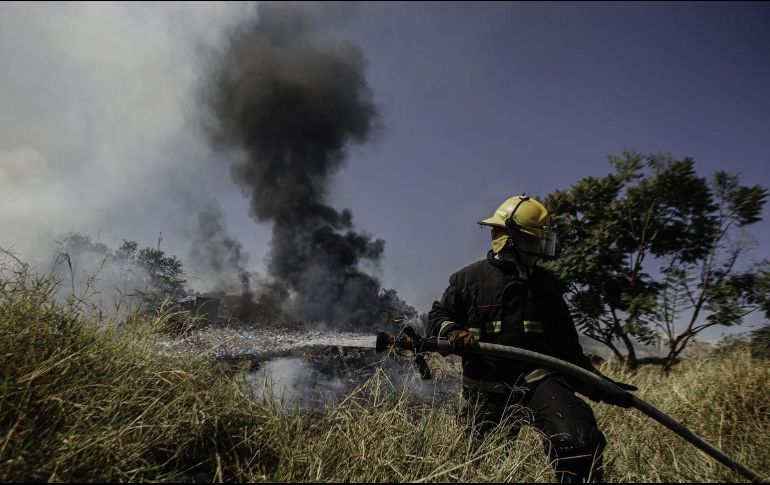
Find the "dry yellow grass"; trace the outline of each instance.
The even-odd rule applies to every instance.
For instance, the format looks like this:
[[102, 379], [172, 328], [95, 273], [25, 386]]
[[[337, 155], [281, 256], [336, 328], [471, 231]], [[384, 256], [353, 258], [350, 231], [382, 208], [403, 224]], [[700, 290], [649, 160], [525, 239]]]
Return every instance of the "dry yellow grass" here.
[[[152, 347], [156, 332], [168, 329], [168, 315], [147, 318], [135, 315], [99, 325], [75, 302], [55, 304], [52, 297], [57, 284], [48, 277], [34, 277], [18, 267], [0, 269], [0, 481], [153, 481], [157, 480], [226, 481], [551, 481], [553, 477], [536, 432], [528, 429], [514, 442], [503, 439], [505, 429], [499, 428], [480, 444], [471, 442], [457, 420], [460, 399], [437, 406], [415, 405], [401, 388], [394, 388], [383, 374], [377, 374], [321, 419], [275, 404], [255, 404], [244, 374], [234, 375], [216, 363], [194, 356], [163, 358]], [[770, 366], [740, 351], [724, 356], [683, 362], [667, 377], [650, 368], [631, 376], [617, 369], [605, 369], [610, 375], [638, 386], [640, 395], [764, 476], [770, 476]], [[638, 412], [600, 405], [593, 406], [608, 441], [605, 480], [616, 482], [741, 481], [739, 477]], [[445, 365], [440, 372], [453, 372], [453, 365]]]

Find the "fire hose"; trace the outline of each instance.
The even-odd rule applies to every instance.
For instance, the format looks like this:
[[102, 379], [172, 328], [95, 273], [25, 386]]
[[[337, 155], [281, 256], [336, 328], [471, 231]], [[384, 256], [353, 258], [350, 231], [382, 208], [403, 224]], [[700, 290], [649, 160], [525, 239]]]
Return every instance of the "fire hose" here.
[[[476, 352], [488, 356], [515, 360], [547, 367], [599, 389], [615, 397], [627, 394], [631, 396], [632, 406], [669, 429], [685, 440], [732, 470], [753, 482], [760, 483], [764, 481], [763, 477], [725, 454], [680, 423], [645, 401], [623, 389], [610, 380], [575, 365], [553, 357], [515, 347], [479, 342]], [[390, 348], [413, 350], [418, 354], [425, 352], [436, 352], [445, 355], [453, 353], [447, 338], [423, 338], [409, 328], [396, 337], [381, 332], [377, 335], [376, 350], [381, 352]]]

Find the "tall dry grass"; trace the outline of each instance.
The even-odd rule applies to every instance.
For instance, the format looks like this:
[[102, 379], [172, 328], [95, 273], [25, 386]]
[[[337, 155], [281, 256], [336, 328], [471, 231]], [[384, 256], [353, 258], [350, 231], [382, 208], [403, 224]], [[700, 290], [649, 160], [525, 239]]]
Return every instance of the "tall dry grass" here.
[[[0, 481], [233, 481], [551, 481], [553, 477], [537, 432], [527, 428], [515, 442], [504, 439], [505, 429], [500, 426], [481, 443], [473, 442], [458, 421], [460, 399], [433, 406], [415, 404], [405, 388], [394, 387], [384, 375], [377, 373], [321, 419], [274, 401], [256, 404], [245, 376], [199, 356], [164, 357], [153, 347], [157, 333], [169, 330], [169, 313], [148, 317], [137, 314], [105, 323], [103, 316], [93, 316], [72, 299], [65, 303], [54, 303], [57, 283], [49, 277], [32, 275], [19, 265], [0, 266]], [[770, 477], [769, 367], [766, 361], [753, 361], [748, 352], [683, 362], [669, 377], [647, 368], [632, 376], [616, 369], [604, 369], [616, 378], [639, 385], [639, 394], [758, 472]], [[738, 477], [638, 412], [596, 404], [595, 411], [608, 440], [605, 480], [619, 482], [739, 481]]]
[[127, 481], [188, 479], [192, 477], [248, 479], [252, 475], [265, 473], [274, 459], [268, 448], [252, 440], [265, 412], [252, 403], [241, 382], [229, 378], [225, 368], [192, 356], [170, 359], [161, 357], [153, 348], [154, 335], [169, 328], [172, 315], [165, 313], [149, 319], [137, 314], [119, 322], [103, 322], [101, 317], [84, 311], [74, 298], [62, 304], [54, 302], [58, 284], [49, 276], [34, 276], [17, 266], [0, 274], [0, 480], [7, 481]]
[[[753, 358], [748, 348], [743, 348], [726, 355], [721, 354], [683, 360], [669, 376], [662, 375], [658, 367], [644, 367], [635, 376], [616, 369], [613, 376], [632, 382], [639, 387], [638, 395], [679, 421], [735, 459], [770, 480], [770, 361]], [[637, 411], [630, 412], [607, 406], [594, 406], [599, 422], [611, 444], [605, 455], [609, 460], [607, 475], [614, 481], [629, 482], [726, 482], [741, 481], [741, 478], [720, 464]]]

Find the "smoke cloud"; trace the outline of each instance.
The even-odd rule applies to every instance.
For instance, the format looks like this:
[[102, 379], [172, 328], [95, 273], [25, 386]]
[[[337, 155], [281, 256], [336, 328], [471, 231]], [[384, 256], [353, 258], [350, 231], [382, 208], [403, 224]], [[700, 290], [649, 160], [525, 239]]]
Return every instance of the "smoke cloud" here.
[[219, 205], [212, 203], [197, 214], [198, 225], [189, 252], [189, 259], [203, 285], [219, 294], [236, 319], [248, 322], [263, 320], [275, 321], [285, 318], [282, 311], [282, 303], [288, 295], [281, 287], [263, 279], [259, 274], [246, 270], [249, 256], [238, 241], [230, 234], [225, 224], [225, 217]]
[[[78, 232], [116, 248], [124, 237], [151, 246], [162, 230], [165, 250], [178, 255], [187, 251], [187, 233], [197, 211], [201, 192], [223, 193], [233, 186], [226, 174], [220, 174], [207, 164], [210, 150], [191, 115], [201, 52], [219, 45], [232, 24], [254, 9], [254, 5], [215, 3], [137, 3], [61, 2], [46, 4], [0, 3], [0, 202], [0, 246], [18, 253], [25, 261], [40, 262], [40, 270], [47, 270], [57, 235]], [[228, 217], [242, 209], [229, 206]], [[247, 235], [261, 237], [256, 226]]]
[[257, 16], [235, 28], [224, 50], [212, 63], [202, 93], [203, 104], [207, 110], [208, 130], [213, 146], [227, 153], [231, 162], [231, 176], [249, 200], [251, 214], [256, 221], [273, 223], [267, 270], [274, 283], [284, 288], [288, 297], [283, 303], [292, 314], [303, 321], [322, 322], [334, 326], [369, 326], [385, 320], [388, 312], [414, 314], [414, 310], [399, 299], [394, 291], [384, 291], [376, 278], [362, 271], [358, 265], [365, 262], [377, 264], [383, 256], [384, 241], [355, 231], [351, 210], [336, 210], [327, 203], [330, 179], [345, 164], [346, 150], [353, 144], [367, 142], [376, 126], [377, 110], [364, 75], [365, 60], [360, 50], [349, 42], [324, 35], [308, 13], [292, 5], [261, 4]]
[[95, 309], [105, 310], [107, 315], [114, 311], [129, 311], [137, 309], [147, 301], [144, 297], [163, 293], [169, 296], [185, 284], [184, 272], [163, 272], [161, 266], [151, 263], [172, 264], [179, 261], [172, 255], [167, 255], [159, 249], [154, 255], [154, 248], [139, 249], [137, 242], [124, 240], [120, 247], [113, 249], [106, 244], [81, 233], [68, 233], [57, 237], [56, 241], [46, 245], [47, 253], [51, 257], [50, 261], [35, 261], [39, 270], [43, 270], [52, 275], [59, 283], [56, 295], [59, 301], [64, 301], [75, 295], [79, 301]]

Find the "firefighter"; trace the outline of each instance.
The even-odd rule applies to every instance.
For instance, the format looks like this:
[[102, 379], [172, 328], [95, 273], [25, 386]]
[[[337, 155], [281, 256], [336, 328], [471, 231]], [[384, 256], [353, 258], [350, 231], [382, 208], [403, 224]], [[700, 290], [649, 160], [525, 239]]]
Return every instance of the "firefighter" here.
[[[598, 428], [591, 407], [574, 394], [576, 390], [592, 399], [626, 407], [631, 405], [630, 398], [613, 398], [595, 389], [585, 389], [577, 382], [543, 368], [515, 361], [485, 356], [472, 352], [477, 342], [514, 346], [552, 356], [598, 373], [584, 353], [558, 281], [552, 274], [537, 265], [538, 261], [556, 256], [556, 236], [551, 229], [549, 211], [536, 199], [522, 195], [506, 199], [492, 215], [478, 224], [491, 227], [491, 248], [486, 257], [452, 274], [441, 300], [434, 303], [428, 315], [430, 334], [447, 338], [454, 352], [462, 356], [463, 374], [463, 394], [468, 404], [464, 418], [471, 421], [475, 431], [483, 435], [516, 410], [527, 409], [527, 421], [545, 434], [544, 446], [552, 461], [558, 482], [602, 481], [601, 456], [607, 441]], [[518, 433], [519, 427], [513, 424], [508, 435], [514, 438]]]

